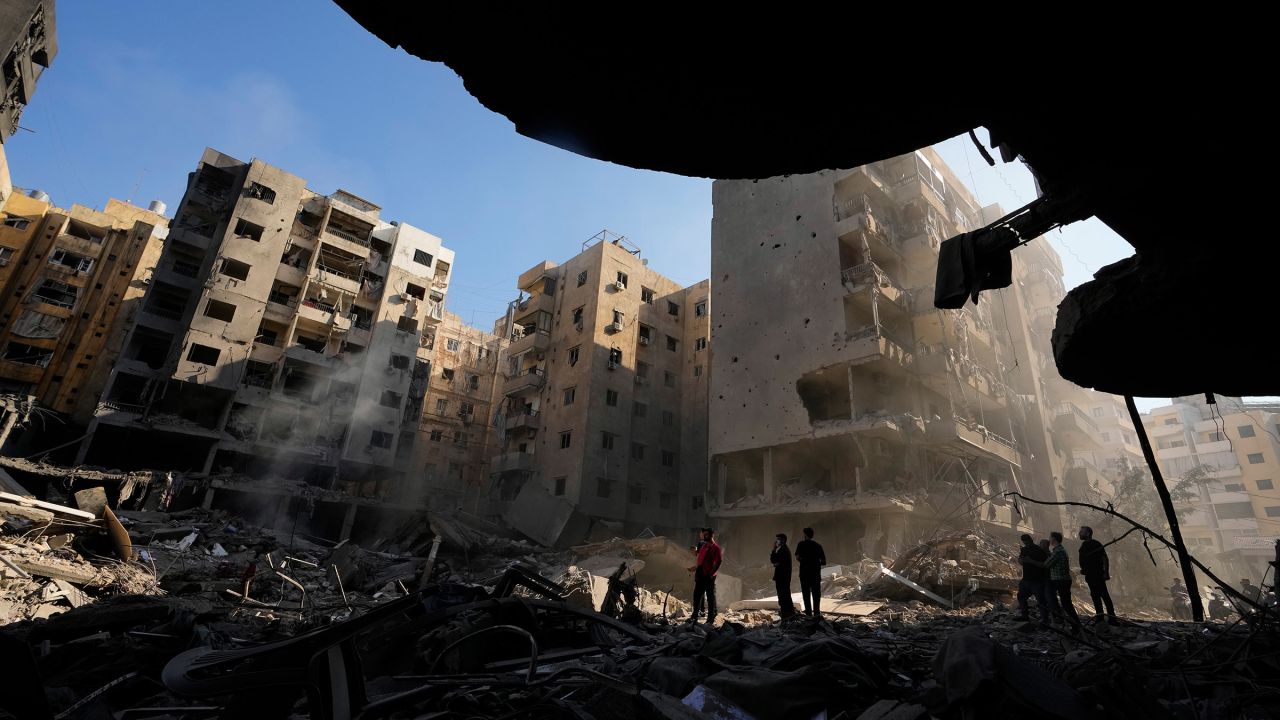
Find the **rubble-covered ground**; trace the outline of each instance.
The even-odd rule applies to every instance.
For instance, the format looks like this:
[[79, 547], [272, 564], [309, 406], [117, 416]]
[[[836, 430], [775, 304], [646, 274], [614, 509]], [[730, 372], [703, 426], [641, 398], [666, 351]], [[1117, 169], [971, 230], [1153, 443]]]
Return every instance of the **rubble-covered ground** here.
[[[100, 492], [80, 492], [73, 507], [0, 495], [0, 649], [6, 681], [0, 696], [0, 717], [31, 718], [517, 718], [987, 718], [1270, 718], [1280, 716], [1280, 641], [1274, 616], [1252, 615], [1222, 623], [1173, 622], [1161, 610], [1128, 615], [1120, 625], [1089, 624], [1079, 633], [1017, 621], [1010, 604], [1017, 571], [1011, 549], [979, 533], [946, 533], [902, 554], [889, 567], [895, 574], [938, 597], [933, 599], [867, 562], [830, 568], [824, 583], [825, 619], [781, 618], [766, 601], [722, 612], [715, 627], [690, 622], [689, 583], [678, 576], [684, 550], [661, 538], [610, 541], [561, 551], [540, 548], [504, 529], [463, 514], [423, 514], [372, 544], [330, 543], [252, 524], [218, 511], [111, 511]], [[739, 569], [749, 595], [773, 594], [760, 568]]]

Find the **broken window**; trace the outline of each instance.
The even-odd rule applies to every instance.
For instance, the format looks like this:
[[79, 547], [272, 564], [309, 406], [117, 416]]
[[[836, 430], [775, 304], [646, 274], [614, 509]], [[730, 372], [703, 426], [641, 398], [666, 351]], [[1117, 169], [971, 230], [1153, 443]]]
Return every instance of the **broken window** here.
[[272, 386], [274, 371], [274, 366], [266, 363], [250, 360], [246, 362], [245, 373], [242, 379], [242, 383], [247, 386], [265, 388], [269, 388]]
[[707, 311], [707, 303], [705, 300], [695, 304], [695, 317], [702, 317], [706, 315]]
[[471, 418], [474, 414], [474, 404], [469, 402], [460, 402], [459, 416], [463, 418]]
[[429, 267], [431, 266], [433, 260], [433, 256], [425, 251], [417, 248], [414, 252], [413, 262]]
[[577, 280], [577, 286], [581, 287], [581, 286], [585, 285], [588, 279], [588, 271], [583, 271], [578, 274]]
[[173, 335], [140, 324], [135, 326], [134, 330], [130, 337], [128, 346], [125, 351], [125, 357], [143, 362], [153, 369], [161, 367], [167, 358], [173, 339]]
[[571, 431], [564, 431], [560, 433], [560, 449], [566, 449], [571, 447]]
[[608, 369], [616, 369], [622, 365], [622, 350], [615, 348], [609, 350]]
[[631, 445], [631, 451], [630, 455], [633, 460], [643, 460], [646, 446], [644, 444], [633, 442]]
[[406, 294], [413, 297], [420, 301], [425, 300], [426, 293], [426, 289], [413, 283], [406, 283], [405, 295]]
[[442, 441], [443, 437], [443, 431], [439, 429], [435, 429], [430, 431], [430, 440], [436, 442]]
[[643, 499], [643, 488], [641, 485], [631, 484], [628, 487], [628, 504], [641, 504]]
[[46, 278], [32, 295], [32, 299], [59, 307], [73, 308], [77, 300], [79, 289], [68, 284]]
[[554, 478], [554, 487], [553, 494], [557, 496], [562, 496], [565, 494], [567, 478], [563, 476]]
[[219, 272], [224, 275], [242, 281], [247, 280], [248, 275], [251, 268], [249, 264], [229, 258], [224, 258], [221, 263]]
[[607, 478], [597, 478], [597, 488], [596, 495], [601, 498], [606, 498], [610, 497], [612, 484], [613, 481]]
[[676, 303], [669, 301], [668, 304], [668, 314], [672, 316], [678, 317], [679, 313], [679, 307]]
[[606, 390], [606, 406], [616, 407], [618, 403], [619, 395], [617, 391], [613, 390]]
[[26, 230], [31, 221], [29, 219], [15, 216], [8, 216], [3, 221], [3, 225], [19, 231]]
[[4, 247], [0, 247], [0, 267], [7, 266], [10, 262], [15, 253], [14, 248]]
[[47, 367], [52, 359], [54, 351], [50, 349], [41, 348], [21, 343], [11, 341], [6, 346], [4, 352], [0, 357], [13, 362], [40, 367]]
[[707, 347], [707, 339], [704, 337], [700, 337], [695, 340], [695, 352], [703, 350]]
[[582, 329], [584, 319], [583, 321], [584, 306], [580, 306], [573, 311], [573, 322], [577, 329]]
[[645, 417], [647, 414], [647, 404], [637, 401], [633, 402], [633, 415], [637, 417]]
[[273, 189], [255, 182], [251, 182], [246, 191], [246, 196], [250, 198], [259, 200], [269, 204], [273, 204], [276, 197], [276, 193]]
[[576, 386], [567, 388], [564, 390], [563, 401], [563, 405], [567, 406], [574, 403], [576, 395]]
[[90, 272], [94, 264], [94, 259], [79, 255], [65, 250], [61, 248], [56, 248], [49, 256], [48, 260], [49, 264], [68, 269], [74, 272], [81, 272], [86, 273]]
[[457, 353], [460, 349], [460, 341], [457, 339], [446, 339], [446, 347], [449, 352]]
[[66, 319], [27, 308], [11, 326], [11, 332], [15, 335], [28, 338], [47, 339], [57, 339], [67, 323]]
[[655, 293], [652, 289], [642, 286], [641, 297], [642, 302], [649, 304], [653, 304]]
[[627, 274], [619, 270], [616, 274], [616, 287], [619, 289], [626, 289], [628, 281], [628, 277]]
[[301, 334], [297, 334], [295, 338], [296, 344], [301, 346], [307, 350], [318, 353], [323, 353], [327, 347], [327, 340], [320, 338]]
[[442, 368], [441, 375], [442, 379], [449, 382], [453, 382], [455, 375], [455, 370], [452, 368]]
[[479, 390], [479, 383], [480, 379], [479, 375], [473, 374], [468, 374], [467, 379], [468, 388], [471, 390]]
[[1253, 427], [1248, 425], [1238, 427], [1238, 431], [1239, 437], [1244, 438], [1250, 438], [1255, 437], [1255, 431]]
[[401, 403], [401, 394], [388, 390], [384, 390], [380, 399], [380, 403], [382, 406], [394, 408], [399, 408]]
[[678, 341], [673, 337], [667, 334], [666, 339], [667, 350], [672, 351], [676, 351], [678, 347]]
[[396, 369], [403, 370], [408, 370], [410, 363], [410, 356], [395, 353], [391, 353], [389, 361], [390, 366]]
[[208, 365], [216, 365], [220, 356], [220, 350], [215, 348], [195, 343], [192, 343], [188, 350], [187, 359], [192, 362]]
[[224, 302], [212, 299], [208, 300], [204, 314], [209, 317], [226, 322], [231, 322], [234, 318], [236, 307], [234, 304]]
[[576, 346], [569, 349], [568, 354], [568, 364], [572, 366], [576, 365], [579, 359], [580, 346]]
[[609, 432], [605, 431], [602, 434], [602, 449], [607, 450], [611, 450], [614, 448], [615, 440], [617, 436]]
[[397, 331], [404, 333], [417, 333], [418, 323], [417, 319], [409, 316], [400, 316], [397, 321]]
[[446, 399], [438, 399], [436, 405], [436, 413], [442, 416], [446, 415], [448, 411], [449, 401]]
[[373, 447], [387, 449], [392, 447], [394, 438], [391, 433], [375, 430], [371, 432], [370, 445]]
[[234, 230], [235, 236], [247, 238], [256, 241], [260, 241], [264, 232], [264, 227], [257, 225], [242, 218], [238, 218]]
[[674, 451], [664, 450], [662, 452], [662, 465], [665, 467], [674, 467], [675, 463], [675, 455]]

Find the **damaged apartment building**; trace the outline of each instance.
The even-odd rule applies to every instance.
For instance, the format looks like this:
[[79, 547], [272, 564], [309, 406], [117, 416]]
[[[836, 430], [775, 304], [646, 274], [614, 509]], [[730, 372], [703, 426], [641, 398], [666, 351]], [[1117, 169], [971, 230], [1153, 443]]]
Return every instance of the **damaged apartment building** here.
[[415, 438], [428, 364], [421, 356], [424, 332], [441, 322], [453, 255], [436, 237], [407, 224], [383, 221], [378, 206], [340, 189], [326, 196], [307, 190], [304, 180], [258, 160], [246, 162], [207, 149], [189, 180], [160, 256], [145, 277], [146, 292], [79, 450], [77, 462], [116, 468], [230, 473], [307, 483], [360, 496], [384, 498], [410, 495], [412, 478], [401, 483], [395, 460]]
[[545, 260], [520, 275], [517, 285], [521, 297], [511, 305], [502, 327], [511, 337], [501, 389], [503, 442], [490, 467], [497, 496], [513, 526], [547, 545], [570, 544], [596, 534], [606, 537], [651, 532], [684, 536], [702, 522], [707, 458], [706, 429], [710, 363], [710, 281], [684, 287], [650, 269], [637, 248], [625, 238], [605, 231], [584, 242], [581, 253], [560, 265]]
[[40, 76], [50, 65], [57, 52], [54, 0], [0, 0], [0, 73], [0, 203], [4, 202], [13, 190], [5, 147], [6, 140], [18, 130], [22, 112], [31, 100]]
[[[861, 167], [760, 180], [716, 181], [713, 187], [712, 276], [717, 284], [711, 402], [709, 513], [729, 543], [766, 545], [777, 531], [795, 535], [806, 525], [821, 533], [830, 558], [887, 557], [943, 526], [976, 526], [1005, 535], [1062, 527], [1057, 510], [1014, 503], [1003, 493], [1017, 490], [1037, 499], [1056, 500], [1069, 482], [1104, 486], [1095, 463], [1123, 452], [1138, 457], [1130, 422], [1115, 415], [1115, 399], [1078, 388], [1057, 377], [1049, 343], [1054, 309], [1064, 294], [1060, 260], [1042, 237], [1014, 253], [1013, 284], [957, 311], [934, 308], [933, 289], [941, 241], [999, 218], [998, 206], [982, 208], [931, 148]], [[1106, 443], [1089, 407], [1106, 405], [1108, 422], [1128, 426]]]
[[149, 211], [112, 198], [102, 211], [74, 204], [69, 211], [53, 206], [44, 192], [12, 193], [0, 212], [0, 394], [9, 398], [0, 429], [0, 452], [24, 455], [23, 430], [31, 426], [30, 415], [37, 408], [64, 416], [61, 420], [39, 423], [51, 432], [87, 424], [93, 416], [98, 397], [118, 355], [144, 289], [145, 269], [159, 258], [168, 223], [162, 203], [154, 202]]

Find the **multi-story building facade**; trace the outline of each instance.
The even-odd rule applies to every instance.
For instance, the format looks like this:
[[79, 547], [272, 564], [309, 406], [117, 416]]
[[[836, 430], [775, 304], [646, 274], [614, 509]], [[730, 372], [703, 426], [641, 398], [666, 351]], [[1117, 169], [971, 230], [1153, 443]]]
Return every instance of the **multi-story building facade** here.
[[526, 489], [562, 499], [581, 514], [631, 535], [645, 530], [685, 535], [702, 521], [706, 473], [706, 407], [710, 368], [710, 281], [685, 287], [649, 269], [638, 248], [621, 237], [604, 231], [585, 243], [581, 253], [559, 266], [546, 260], [518, 277], [521, 298], [511, 306], [503, 327], [511, 333], [502, 385], [504, 443], [490, 465], [498, 502], [512, 501]]
[[0, 66], [0, 205], [6, 200], [12, 191], [11, 179], [4, 143], [16, 130], [23, 110], [30, 101], [40, 76], [50, 65], [57, 51], [54, 0], [0, 0], [0, 50], [3, 54]]
[[478, 515], [491, 515], [493, 511], [488, 500], [489, 461], [500, 449], [504, 428], [494, 422], [503, 377], [499, 372], [506, 345], [505, 338], [468, 325], [456, 314], [445, 312], [443, 322], [424, 333], [418, 359], [426, 364], [425, 377], [413, 381], [425, 383], [425, 393], [405, 406], [406, 419], [415, 418], [418, 424], [403, 428], [399, 455], [406, 477], [416, 479], [406, 486], [418, 490], [418, 503], [435, 509], [464, 509]]
[[177, 210], [162, 254], [146, 278], [147, 291], [80, 450], [78, 461], [117, 467], [199, 471], [230, 470], [258, 477], [277, 476], [364, 495], [389, 496], [407, 491], [396, 483], [395, 458], [405, 427], [417, 425], [416, 413], [406, 423], [404, 407], [426, 384], [412, 382], [425, 371], [418, 356], [424, 332], [442, 320], [453, 255], [436, 237], [407, 224], [383, 221], [379, 207], [341, 189], [325, 197], [307, 189], [302, 179], [258, 160], [246, 162], [206, 149]]
[[1184, 397], [1144, 414], [1143, 421], [1167, 484], [1173, 486], [1187, 480], [1192, 497], [1178, 502], [1181, 529], [1189, 549], [1203, 560], [1213, 560], [1232, 569], [1234, 577], [1250, 577], [1257, 582], [1267, 560], [1274, 559], [1275, 542], [1280, 536], [1280, 416], [1274, 404], [1247, 404], [1239, 398], [1218, 397], [1212, 406], [1202, 397]]
[[149, 211], [112, 199], [101, 212], [76, 204], [66, 211], [17, 192], [5, 202], [0, 239], [0, 391], [28, 397], [48, 409], [71, 416], [76, 423], [85, 424], [92, 416], [103, 383], [118, 355], [143, 287], [145, 268], [159, 256], [168, 224], [158, 203]]
[[[985, 294], [958, 311], [938, 310], [932, 303], [941, 241], [1000, 218], [999, 206], [982, 207], [931, 148], [858, 168], [752, 181], [717, 181], [713, 187], [712, 277], [717, 281], [710, 422], [711, 516], [731, 543], [765, 545], [774, 534], [812, 526], [823, 534], [829, 558], [888, 557], [946, 525], [976, 526], [1011, 536], [1035, 526], [1044, 532], [1064, 526], [1056, 508], [1011, 502], [1003, 493], [1016, 489], [1035, 499], [1055, 501], [1089, 458], [1112, 451], [1088, 408], [1105, 401], [1060, 379], [1055, 370], [1049, 343], [1054, 309], [1064, 294], [1061, 263], [1042, 237], [1013, 253], [1013, 286]], [[1099, 473], [1081, 480], [1097, 485]]]

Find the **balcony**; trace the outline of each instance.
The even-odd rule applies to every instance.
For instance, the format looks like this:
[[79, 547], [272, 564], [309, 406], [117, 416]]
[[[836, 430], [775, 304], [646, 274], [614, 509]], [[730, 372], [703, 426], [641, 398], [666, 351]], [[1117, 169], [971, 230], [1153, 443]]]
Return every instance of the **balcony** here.
[[299, 268], [286, 264], [282, 261], [277, 267], [276, 279], [287, 285], [295, 287], [301, 287], [304, 283], [306, 276], [305, 268]]
[[1242, 469], [1238, 464], [1233, 466], [1222, 468], [1215, 468], [1211, 466], [1206, 466], [1207, 470], [1207, 477], [1213, 479], [1230, 479], [1243, 477], [1243, 473]]
[[512, 432], [524, 430], [535, 430], [540, 427], [540, 417], [537, 411], [523, 412], [507, 417], [504, 424], [504, 428], [506, 432]]
[[1227, 452], [1232, 452], [1232, 447], [1230, 441], [1226, 440], [1198, 442], [1195, 445], [1195, 450], [1197, 454], [1207, 454]]
[[906, 302], [909, 296], [906, 290], [899, 285], [877, 265], [873, 262], [865, 262], [842, 270], [841, 277], [846, 290], [851, 293], [870, 287], [876, 287], [882, 296], [889, 300], [902, 305], [906, 310]]
[[877, 359], [889, 360], [905, 370], [914, 366], [913, 344], [881, 326], [870, 325], [847, 335], [849, 359], [856, 362], [865, 362]]
[[1073, 459], [1066, 470], [1064, 478], [1064, 486], [1070, 496], [1080, 497], [1086, 490], [1095, 490], [1099, 488], [1101, 476], [1092, 464], [1087, 462]]
[[943, 194], [936, 189], [921, 176], [917, 173], [913, 173], [895, 183], [892, 188], [891, 193], [895, 202], [904, 204], [914, 199], [919, 198], [924, 200], [945, 217], [950, 217]]
[[877, 193], [882, 197], [888, 198], [888, 192], [892, 185], [873, 165], [864, 165], [845, 171], [838, 171], [836, 175], [836, 182], [842, 192], [851, 192], [859, 194], [868, 192]]
[[1104, 445], [1100, 432], [1092, 418], [1080, 408], [1073, 403], [1062, 403], [1054, 410], [1053, 429], [1064, 438], [1069, 446], [1078, 449], [1088, 449], [1101, 450]]
[[545, 371], [538, 367], [533, 367], [519, 374], [507, 378], [503, 384], [503, 394], [509, 396], [519, 394], [531, 390], [541, 389], [545, 383]]
[[986, 455], [1009, 463], [1017, 467], [1021, 467], [1021, 457], [1011, 440], [1000, 436], [980, 426], [972, 426], [958, 418], [949, 420], [941, 419], [928, 422], [926, 426], [927, 437], [930, 442], [942, 444], [950, 444], [969, 451], [978, 451]]
[[340, 364], [340, 360], [334, 356], [327, 356], [322, 353], [307, 349], [304, 345], [292, 345], [285, 349], [285, 355], [290, 358], [309, 363], [324, 368], [332, 368]]
[[1256, 518], [1244, 518], [1240, 519], [1223, 519], [1219, 520], [1219, 530], [1250, 531], [1256, 532], [1258, 529], [1258, 522]]
[[513, 451], [494, 456], [491, 462], [491, 472], [497, 473], [520, 472], [531, 472], [535, 469], [534, 454], [523, 452]]
[[915, 369], [919, 374], [921, 382], [943, 394], [951, 392], [956, 381], [971, 388], [996, 405], [1005, 403], [1008, 393], [1008, 387], [995, 374], [940, 345], [919, 346], [915, 355]]
[[1169, 425], [1164, 424], [1162, 418], [1159, 423], [1153, 426], [1148, 427], [1149, 436], [1153, 438], [1160, 437], [1165, 437], [1177, 434], [1182, 434], [1186, 428], [1180, 422]]
[[533, 350], [544, 351], [549, 348], [551, 339], [549, 332], [539, 331], [535, 331], [523, 335], [522, 337], [513, 337], [512, 343], [508, 349], [508, 356], [513, 357], [520, 355]]
[[273, 364], [278, 362], [284, 354], [284, 349], [277, 346], [261, 343], [254, 343], [249, 356], [252, 360], [269, 364]]
[[104, 238], [98, 238], [90, 239], [67, 233], [58, 234], [57, 246], [77, 255], [81, 255], [97, 259], [101, 254]]
[[515, 323], [519, 324], [540, 312], [553, 313], [555, 297], [541, 293], [530, 297], [517, 304], [514, 319]]
[[1210, 493], [1210, 500], [1212, 504], [1243, 503], [1251, 502], [1250, 496], [1247, 492], [1241, 491], [1219, 491]]
[[326, 227], [321, 237], [322, 242], [351, 255], [364, 259], [368, 258], [370, 251], [368, 238], [361, 240], [358, 235], [335, 227]]
[[312, 274], [313, 280], [319, 283], [348, 294], [355, 295], [359, 293], [361, 285], [360, 280], [347, 273], [332, 269], [322, 264], [317, 264]]
[[1163, 460], [1188, 457], [1192, 454], [1192, 447], [1183, 445], [1178, 447], [1161, 448], [1155, 449], [1156, 458]]

